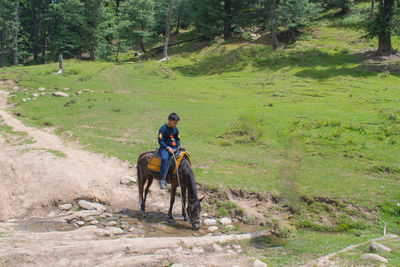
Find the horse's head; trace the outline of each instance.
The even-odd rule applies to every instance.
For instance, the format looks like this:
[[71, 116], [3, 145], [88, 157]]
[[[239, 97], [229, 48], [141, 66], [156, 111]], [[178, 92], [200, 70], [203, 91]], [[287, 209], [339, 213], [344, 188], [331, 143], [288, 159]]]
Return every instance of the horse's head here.
[[189, 217], [190, 222], [192, 225], [192, 229], [194, 230], [198, 230], [200, 227], [200, 221], [201, 203], [203, 199], [203, 198], [200, 199], [191, 203], [190, 204], [190, 200], [187, 209], [187, 213]]

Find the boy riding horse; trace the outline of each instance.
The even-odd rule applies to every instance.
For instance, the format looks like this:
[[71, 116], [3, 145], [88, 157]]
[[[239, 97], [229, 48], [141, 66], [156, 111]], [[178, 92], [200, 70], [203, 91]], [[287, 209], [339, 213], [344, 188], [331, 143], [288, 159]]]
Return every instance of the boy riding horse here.
[[179, 149], [180, 145], [180, 140], [179, 131], [177, 127], [176, 127], [180, 119], [176, 113], [171, 113], [168, 117], [168, 123], [164, 124], [159, 130], [158, 135], [158, 142], [160, 146], [159, 151], [161, 157], [160, 176], [161, 174], [160, 188], [163, 189], [167, 188], [167, 184], [166, 179], [168, 168], [168, 162], [170, 157], [173, 153]]

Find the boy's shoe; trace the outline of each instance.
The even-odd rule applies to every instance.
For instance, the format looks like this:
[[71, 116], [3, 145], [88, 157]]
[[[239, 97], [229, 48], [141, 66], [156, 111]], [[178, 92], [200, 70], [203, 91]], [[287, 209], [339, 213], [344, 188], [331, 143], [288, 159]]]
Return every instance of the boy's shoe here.
[[160, 189], [166, 189], [167, 187], [167, 183], [165, 179], [161, 179], [160, 184]]

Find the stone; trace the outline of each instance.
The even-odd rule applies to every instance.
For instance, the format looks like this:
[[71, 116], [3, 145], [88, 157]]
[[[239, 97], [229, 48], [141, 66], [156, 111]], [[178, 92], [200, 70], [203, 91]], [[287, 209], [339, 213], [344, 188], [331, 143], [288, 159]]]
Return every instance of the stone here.
[[204, 225], [207, 226], [215, 226], [217, 223], [218, 222], [214, 219], [205, 219], [204, 221]]
[[33, 96], [32, 97], [36, 98], [39, 97], [39, 94], [35, 93], [31, 95]]
[[240, 245], [239, 245], [233, 245], [232, 247], [237, 250], [242, 248], [241, 247]]
[[256, 259], [253, 264], [253, 267], [267, 267], [267, 264], [257, 259]]
[[185, 266], [181, 263], [175, 263], [170, 266], [172, 267], [183, 267]]
[[78, 203], [79, 206], [84, 209], [89, 210], [96, 210], [104, 212], [106, 209], [107, 208], [103, 205], [98, 203], [94, 203], [84, 200], [79, 200]]
[[124, 233], [122, 229], [117, 227], [107, 227], [106, 229], [112, 233], [114, 235], [120, 235]]
[[368, 259], [379, 261], [384, 263], [388, 263], [388, 260], [385, 258], [377, 254], [365, 254], [361, 255], [361, 258], [365, 260], [370, 260]]
[[54, 92], [53, 95], [59, 97], [68, 97], [69, 95], [67, 93], [61, 92]]
[[131, 176], [125, 176], [121, 178], [120, 183], [123, 184], [127, 185], [132, 182], [132, 183], [136, 183], [137, 181], [137, 179], [135, 177]]
[[91, 216], [96, 216], [101, 214], [101, 211], [93, 210], [81, 210], [83, 211], [74, 212], [71, 214], [62, 218], [63, 220], [70, 221], [74, 219], [83, 218], [85, 218]]
[[64, 91], [69, 91], [71, 89], [69, 88], [64, 88]]
[[234, 226], [230, 224], [228, 225], [227, 226], [226, 224], [225, 229], [230, 230], [234, 228]]
[[200, 247], [196, 247], [192, 249], [193, 252], [197, 254], [203, 254], [204, 253], [204, 249]]
[[183, 247], [179, 246], [180, 247], [177, 247], [174, 251], [177, 253], [182, 253], [183, 251]]
[[110, 213], [102, 213], [107, 217], [111, 217], [114, 216]]
[[111, 221], [106, 225], [111, 226], [116, 226], [117, 224], [117, 222], [115, 221]]
[[46, 216], [49, 217], [56, 217], [54, 216], [58, 215], [59, 210], [58, 212], [56, 211], [52, 211]]
[[75, 94], [80, 95], [82, 94], [82, 90], [80, 90]]
[[68, 203], [67, 204], [59, 205], [58, 208], [62, 210], [69, 210], [74, 206], [72, 204]]
[[80, 226], [82, 226], [86, 223], [83, 221], [77, 221], [77, 223], [76, 224]]
[[227, 250], [228, 254], [233, 255], [237, 255], [237, 253], [232, 250]]
[[223, 250], [223, 248], [217, 244], [215, 242], [212, 246], [215, 252], [222, 252]]
[[89, 222], [91, 223], [89, 224], [93, 225], [97, 225], [99, 222], [97, 220], [93, 220]]
[[47, 94], [43, 92], [39, 94], [41, 95], [39, 96], [45, 96]]
[[370, 251], [373, 252], [386, 252], [390, 253], [392, 250], [392, 249], [388, 247], [383, 245], [376, 242], [372, 242], [370, 245]]
[[225, 217], [221, 219], [220, 218], [220, 223], [223, 225], [228, 225], [232, 223], [232, 220], [230, 218], [226, 217]]
[[210, 226], [208, 229], [209, 232], [217, 232], [218, 231], [218, 227], [216, 226]]
[[202, 212], [201, 217], [208, 217], [208, 213], [203, 213]]
[[46, 89], [42, 87], [37, 89], [40, 91], [45, 91]]

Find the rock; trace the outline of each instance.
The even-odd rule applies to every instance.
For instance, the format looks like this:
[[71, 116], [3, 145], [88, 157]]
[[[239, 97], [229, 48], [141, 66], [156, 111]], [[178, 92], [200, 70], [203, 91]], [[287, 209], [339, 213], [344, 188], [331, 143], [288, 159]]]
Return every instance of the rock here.
[[67, 93], [61, 92], [54, 92], [53, 95], [59, 97], [68, 97], [69, 95]]
[[62, 210], [69, 210], [74, 206], [72, 204], [68, 203], [67, 204], [59, 205], [58, 208]]
[[267, 267], [267, 264], [257, 259], [256, 259], [253, 264], [253, 267]]
[[117, 222], [115, 221], [111, 221], [106, 225], [111, 226], [116, 226], [117, 224]]
[[218, 231], [218, 227], [216, 226], [210, 226], [208, 229], [209, 232], [217, 232]]
[[33, 96], [32, 97], [36, 98], [39, 97], [39, 94], [35, 93], [31, 95]]
[[43, 92], [39, 94], [41, 95], [39, 96], [45, 96], [47, 94]]
[[204, 225], [207, 226], [213, 226], [217, 224], [217, 221], [214, 219], [205, 219], [204, 221]]
[[103, 205], [98, 203], [94, 203], [84, 200], [79, 200], [78, 205], [82, 208], [88, 210], [96, 210], [104, 212], [106, 209], [107, 208]]
[[127, 185], [132, 182], [132, 183], [136, 183], [137, 181], [137, 179], [135, 177], [131, 176], [125, 176], [121, 178], [120, 183], [123, 184]]
[[82, 94], [82, 90], [80, 90], [75, 94], [80, 95]]
[[227, 250], [228, 254], [235, 255], [237, 255], [237, 253], [232, 250]]
[[371, 259], [374, 260], [379, 261], [384, 263], [388, 263], [388, 260], [386, 258], [379, 256], [381, 255], [375, 254], [364, 254], [360, 256], [362, 257], [361, 258], [365, 260]]
[[99, 222], [97, 220], [93, 220], [89, 222], [91, 223], [89, 224], [93, 225], [97, 225]]
[[59, 210], [58, 212], [56, 211], [52, 211], [46, 216], [49, 217], [54, 217], [58, 214]]
[[177, 253], [182, 253], [183, 251], [183, 247], [179, 246], [180, 247], [177, 247], [174, 251]]
[[235, 250], [241, 249], [241, 246], [239, 245], [233, 245], [233, 248], [237, 249]]
[[124, 233], [122, 229], [117, 227], [107, 227], [106, 229], [109, 231], [114, 235], [119, 235]]
[[85, 218], [91, 216], [96, 216], [101, 214], [101, 211], [93, 210], [81, 210], [83, 211], [74, 212], [70, 215], [66, 216], [62, 218], [63, 220], [70, 221], [74, 219], [83, 218]]
[[76, 224], [80, 226], [82, 226], [86, 223], [83, 221], [77, 221]]
[[102, 213], [107, 217], [111, 217], [114, 216], [110, 213]]
[[227, 226], [226, 224], [225, 229], [230, 230], [234, 228], [234, 226], [230, 224], [228, 225]]
[[203, 254], [204, 253], [204, 249], [200, 247], [196, 247], [192, 249], [193, 252], [197, 254]]
[[64, 91], [69, 91], [71, 89], [69, 88], [64, 88]]
[[40, 91], [45, 91], [46, 89], [42, 87], [37, 89]]
[[208, 217], [208, 213], [203, 213], [202, 212], [201, 217]]
[[388, 247], [383, 245], [376, 242], [372, 242], [370, 245], [370, 251], [373, 252], [386, 252], [390, 253], [392, 250], [392, 249]]
[[172, 267], [183, 267], [185, 266], [181, 263], [175, 263], [170, 266]]
[[226, 217], [225, 217], [221, 219], [220, 218], [220, 223], [223, 225], [228, 225], [232, 223], [232, 220], [230, 218]]
[[212, 245], [215, 252], [222, 252], [223, 250], [223, 248], [217, 244], [215, 243]]

